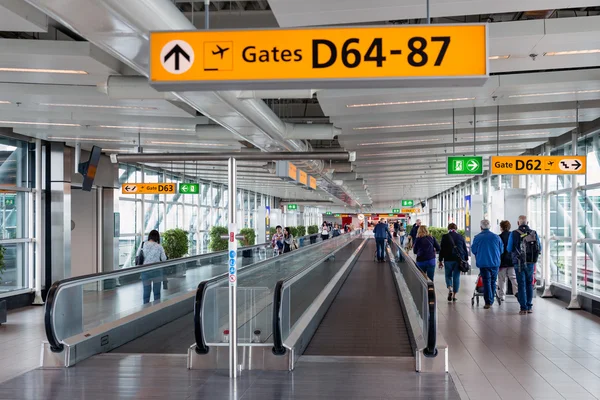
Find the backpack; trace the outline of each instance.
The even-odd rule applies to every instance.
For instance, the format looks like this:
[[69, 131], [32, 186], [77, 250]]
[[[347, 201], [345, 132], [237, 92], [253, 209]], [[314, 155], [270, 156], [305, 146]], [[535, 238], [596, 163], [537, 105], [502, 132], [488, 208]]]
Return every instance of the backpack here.
[[503, 252], [501, 256], [501, 267], [511, 267], [513, 266], [513, 262], [512, 255], [507, 250], [507, 246], [509, 238], [510, 233], [508, 232], [503, 232], [500, 236], [501, 239], [503, 243]]
[[525, 232], [517, 230], [520, 238], [520, 244], [517, 252], [519, 264], [520, 265], [524, 264], [537, 263], [540, 253], [540, 249], [536, 232], [532, 230]]

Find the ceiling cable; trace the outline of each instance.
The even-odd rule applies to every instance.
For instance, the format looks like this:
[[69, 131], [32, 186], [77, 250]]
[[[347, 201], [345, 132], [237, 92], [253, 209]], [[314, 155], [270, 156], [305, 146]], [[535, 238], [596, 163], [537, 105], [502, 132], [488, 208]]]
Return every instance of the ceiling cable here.
[[473, 154], [475, 157], [476, 153], [476, 114], [476, 107], [474, 107], [473, 111], [474, 115], [473, 122], [473, 133], [474, 143], [473, 142], [474, 149]]
[[453, 152], [453, 156], [455, 156], [455, 145], [456, 139], [455, 120], [455, 109], [453, 109], [452, 112], [452, 136]]
[[499, 156], [499, 145], [500, 147], [499, 141], [500, 137], [499, 130], [499, 104], [497, 107], [497, 156]]

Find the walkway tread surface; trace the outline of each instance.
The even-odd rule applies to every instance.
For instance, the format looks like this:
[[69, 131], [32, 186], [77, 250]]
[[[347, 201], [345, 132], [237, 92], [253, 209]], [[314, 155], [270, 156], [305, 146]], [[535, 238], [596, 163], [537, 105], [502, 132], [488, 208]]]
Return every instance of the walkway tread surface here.
[[402, 309], [400, 304], [390, 268], [387, 263], [378, 263], [374, 262], [375, 240], [369, 240], [329, 309], [303, 355], [402, 357], [412, 357], [413, 354]]

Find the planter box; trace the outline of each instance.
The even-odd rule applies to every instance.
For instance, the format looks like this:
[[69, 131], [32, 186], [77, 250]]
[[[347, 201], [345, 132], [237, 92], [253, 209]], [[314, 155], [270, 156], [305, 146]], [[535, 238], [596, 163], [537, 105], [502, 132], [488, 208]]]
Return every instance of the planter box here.
[[6, 323], [7, 321], [7, 302], [4, 300], [0, 300], [0, 324]]
[[242, 256], [246, 258], [250, 258], [253, 257], [253, 250], [251, 249], [247, 249], [249, 250], [243, 250], [242, 252]]
[[316, 235], [311, 235], [310, 238], [310, 244], [315, 244], [318, 236], [318, 234], [314, 234]]

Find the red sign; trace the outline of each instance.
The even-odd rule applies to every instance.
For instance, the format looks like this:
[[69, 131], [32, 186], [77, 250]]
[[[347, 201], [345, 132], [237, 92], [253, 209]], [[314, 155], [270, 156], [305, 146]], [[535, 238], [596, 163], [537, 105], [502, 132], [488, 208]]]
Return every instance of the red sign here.
[[229, 277], [229, 281], [232, 283], [236, 281], [236, 275], [230, 275]]
[[229, 236], [230, 242], [234, 242], [235, 240], [235, 234], [234, 232], [230, 232], [230, 238]]

